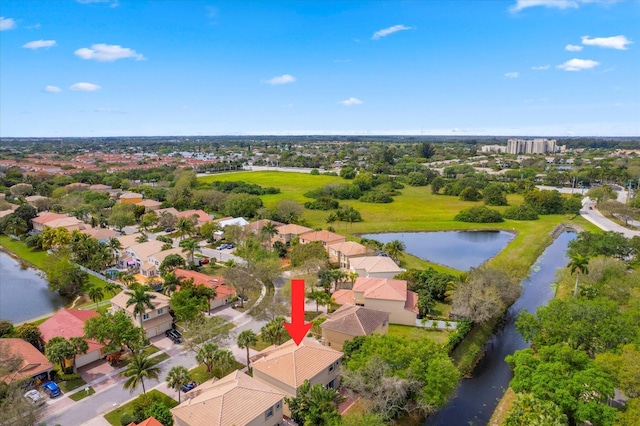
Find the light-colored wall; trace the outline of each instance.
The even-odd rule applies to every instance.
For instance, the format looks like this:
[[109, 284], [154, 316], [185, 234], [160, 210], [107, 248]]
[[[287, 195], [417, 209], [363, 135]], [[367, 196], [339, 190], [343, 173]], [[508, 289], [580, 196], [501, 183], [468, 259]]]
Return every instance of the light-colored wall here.
[[101, 357], [101, 351], [102, 350], [98, 349], [76, 357], [76, 368], [78, 368], [100, 359]]
[[367, 308], [390, 313], [390, 317], [389, 322], [393, 324], [398, 324], [415, 326], [415, 321], [418, 315], [405, 309], [404, 308], [404, 301], [393, 301], [374, 299], [365, 299], [364, 306]]
[[[322, 337], [324, 338], [325, 344], [335, 350], [342, 351], [344, 343], [353, 339], [354, 336], [349, 335], [332, 330], [322, 329]], [[371, 334], [387, 334], [388, 330], [388, 323], [381, 325], [374, 330]]]
[[392, 279], [399, 273], [397, 272], [377, 272], [375, 273], [365, 273], [365, 275], [359, 275], [361, 276], [365, 276], [371, 278], [383, 278]]
[[[278, 404], [273, 406], [273, 415], [267, 419], [266, 414], [267, 408], [260, 414], [255, 417], [254, 419], [244, 424], [243, 426], [270, 426], [281, 425], [283, 421], [283, 409], [284, 403], [282, 399], [279, 404], [279, 408], [276, 408]], [[174, 416], [174, 426], [191, 426], [191, 424], [180, 419]], [[212, 422], [211, 425], [216, 425], [216, 423]]]
[[[146, 332], [148, 338], [153, 337], [162, 333], [171, 328], [173, 319], [169, 313], [169, 306], [164, 306], [161, 314], [157, 314], [158, 308], [146, 313], [150, 316], [146, 319], [145, 319], [142, 325]], [[136, 326], [141, 327], [139, 314], [134, 316], [127, 311], [112, 303], [111, 312], [116, 312], [119, 310], [124, 310], [131, 319], [132, 323]], [[148, 321], [161, 316], [164, 317], [165, 321], [158, 324], [154, 327], [150, 328], [146, 325]]]

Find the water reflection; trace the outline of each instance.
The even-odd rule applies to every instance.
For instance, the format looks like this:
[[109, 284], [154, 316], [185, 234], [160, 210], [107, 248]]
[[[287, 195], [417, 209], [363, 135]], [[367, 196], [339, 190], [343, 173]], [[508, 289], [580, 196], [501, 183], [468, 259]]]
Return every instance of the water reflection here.
[[365, 234], [361, 237], [373, 239], [386, 243], [393, 240], [399, 240], [405, 243], [407, 253], [429, 261], [465, 271], [478, 266], [498, 254], [516, 235], [505, 231], [448, 231], [442, 232], [389, 233], [377, 234]]
[[24, 267], [21, 263], [3, 252], [0, 252], [0, 319], [6, 319], [16, 323], [26, 321], [52, 312], [64, 306], [65, 300], [48, 290], [46, 280], [39, 276], [36, 270]]

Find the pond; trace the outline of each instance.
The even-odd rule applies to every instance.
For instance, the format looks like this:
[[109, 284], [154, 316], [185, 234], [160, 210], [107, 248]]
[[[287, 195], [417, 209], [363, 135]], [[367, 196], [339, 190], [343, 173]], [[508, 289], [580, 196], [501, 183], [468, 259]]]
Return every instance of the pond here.
[[38, 275], [38, 271], [30, 268], [22, 268], [20, 262], [0, 250], [0, 319], [10, 320], [13, 324], [30, 320], [53, 312], [65, 306], [65, 300], [56, 294], [49, 291], [47, 281]]
[[473, 267], [477, 267], [498, 254], [516, 235], [505, 231], [447, 231], [445, 232], [415, 232], [368, 234], [360, 235], [365, 238], [374, 239], [383, 243], [387, 243], [393, 240], [400, 240], [405, 244], [407, 253], [431, 262], [447, 266], [458, 270], [467, 271]]

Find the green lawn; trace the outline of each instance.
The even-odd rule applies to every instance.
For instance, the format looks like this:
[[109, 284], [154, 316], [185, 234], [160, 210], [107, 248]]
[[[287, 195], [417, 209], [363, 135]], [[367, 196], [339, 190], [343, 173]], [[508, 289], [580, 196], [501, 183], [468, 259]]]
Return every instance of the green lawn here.
[[443, 344], [447, 342], [450, 332], [442, 330], [434, 330], [428, 327], [424, 328], [402, 325], [390, 324], [389, 326], [388, 335], [410, 339], [422, 339], [426, 338], [435, 341], [436, 343]]
[[220, 378], [224, 377], [234, 371], [239, 370], [247, 366], [239, 362], [235, 361], [233, 365], [222, 370], [218, 367], [214, 367], [212, 373], [207, 373], [205, 365], [200, 365], [194, 368], [189, 371], [192, 379], [200, 384], [205, 382], [213, 377]]
[[76, 401], [76, 402], [89, 396], [95, 394], [95, 391], [93, 387], [88, 387], [89, 391], [88, 392], [83, 389], [69, 396], [72, 400]]
[[[116, 426], [121, 426], [120, 419], [125, 413], [132, 415], [133, 413], [133, 402], [136, 400], [133, 400], [104, 415], [104, 417], [111, 425]], [[172, 408], [178, 405], [178, 402], [165, 394], [157, 390], [150, 390], [147, 394], [153, 395], [160, 399], [165, 406]]]
[[85, 380], [81, 378], [77, 378], [77, 379], [65, 381], [61, 381], [57, 382], [61, 390], [65, 393], [67, 393], [74, 390], [84, 386], [86, 385], [86, 381]]

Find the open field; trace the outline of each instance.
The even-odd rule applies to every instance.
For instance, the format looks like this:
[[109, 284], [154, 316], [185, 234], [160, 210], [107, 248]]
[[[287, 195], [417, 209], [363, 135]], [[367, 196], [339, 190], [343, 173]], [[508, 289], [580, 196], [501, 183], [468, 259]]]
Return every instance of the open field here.
[[[461, 210], [483, 202], [463, 202], [456, 197], [432, 194], [429, 186], [423, 187], [405, 186], [400, 195], [395, 197], [393, 202], [388, 204], [374, 204], [351, 200], [340, 202], [352, 206], [361, 212], [364, 221], [350, 225], [343, 223], [333, 223], [336, 233], [347, 235], [348, 239], [353, 239], [356, 235], [366, 233], [406, 231], [429, 231], [487, 229], [501, 229], [517, 233], [517, 237], [504, 250], [487, 264], [506, 270], [520, 279], [527, 277], [529, 268], [551, 241], [550, 233], [559, 223], [574, 224], [591, 231], [599, 231], [596, 227], [580, 217], [569, 217], [562, 215], [541, 216], [537, 221], [517, 221], [507, 220], [503, 223], [491, 224], [478, 224], [457, 222], [452, 219]], [[264, 186], [274, 186], [282, 189], [280, 194], [261, 196], [265, 205], [270, 208], [283, 199], [292, 199], [302, 203], [311, 199], [304, 197], [304, 193], [330, 183], [349, 183], [340, 177], [279, 172], [239, 172], [200, 178], [201, 182], [226, 181], [243, 181]], [[327, 227], [325, 219], [329, 212], [304, 209], [304, 218], [311, 227]], [[404, 261], [407, 267], [424, 268], [431, 266], [440, 271], [452, 273], [454, 270], [409, 256], [405, 256]], [[511, 206], [522, 203], [522, 196], [515, 194], [511, 194], [507, 197]], [[503, 212], [507, 207], [492, 207]]]
[[389, 335], [411, 339], [422, 339], [424, 338], [432, 340], [437, 343], [445, 345], [451, 332], [443, 330], [435, 330], [428, 328], [422, 328], [403, 325], [390, 324], [388, 332]]

